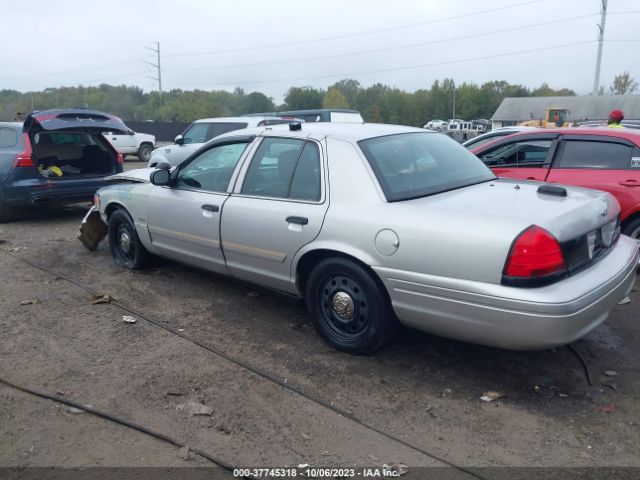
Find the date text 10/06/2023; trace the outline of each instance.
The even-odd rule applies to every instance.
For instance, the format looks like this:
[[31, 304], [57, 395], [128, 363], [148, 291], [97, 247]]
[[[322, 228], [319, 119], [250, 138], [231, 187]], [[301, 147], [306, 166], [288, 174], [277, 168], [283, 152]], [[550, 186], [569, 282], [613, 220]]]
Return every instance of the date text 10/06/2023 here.
[[385, 465], [384, 467], [376, 468], [333, 468], [311, 467], [305, 466], [301, 467], [269, 468], [241, 468], [233, 470], [233, 477], [250, 478], [295, 478], [297, 477], [308, 478], [387, 478], [398, 477], [407, 471], [400, 469], [393, 469]]

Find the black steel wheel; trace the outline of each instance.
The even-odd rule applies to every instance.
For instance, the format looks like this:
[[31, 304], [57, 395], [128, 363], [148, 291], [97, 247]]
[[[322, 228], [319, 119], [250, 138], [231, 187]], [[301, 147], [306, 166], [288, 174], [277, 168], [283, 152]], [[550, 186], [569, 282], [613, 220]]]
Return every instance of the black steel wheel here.
[[140, 241], [130, 216], [123, 210], [119, 209], [112, 213], [109, 219], [108, 226], [108, 233], [110, 249], [114, 260], [118, 265], [128, 269], [140, 269], [147, 265], [149, 255], [147, 251]]
[[315, 328], [325, 341], [337, 349], [356, 354], [369, 354], [390, 341], [397, 328], [397, 320], [390, 305], [387, 292], [373, 273], [357, 263], [347, 259], [338, 257], [323, 260], [312, 270], [306, 283], [305, 299], [307, 308]]

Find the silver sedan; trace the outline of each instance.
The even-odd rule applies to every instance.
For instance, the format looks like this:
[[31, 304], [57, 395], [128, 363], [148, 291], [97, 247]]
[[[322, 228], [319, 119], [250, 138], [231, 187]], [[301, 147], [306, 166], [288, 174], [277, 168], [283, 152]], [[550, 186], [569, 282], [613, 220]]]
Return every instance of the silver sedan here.
[[595, 328], [633, 287], [638, 261], [637, 243], [619, 234], [619, 204], [605, 192], [496, 178], [474, 155], [444, 135], [408, 127], [385, 125], [294, 124], [231, 132], [206, 144], [176, 168], [143, 169], [115, 175], [115, 183], [99, 190], [93, 211], [88, 214], [82, 229], [85, 243], [94, 248], [101, 236], [88, 240], [93, 226], [104, 221], [114, 261], [128, 269], [143, 268], [151, 253], [304, 297], [311, 320], [321, 336], [335, 348], [354, 353], [367, 354], [389, 341], [400, 324], [451, 338], [510, 349], [540, 349], [572, 342]]

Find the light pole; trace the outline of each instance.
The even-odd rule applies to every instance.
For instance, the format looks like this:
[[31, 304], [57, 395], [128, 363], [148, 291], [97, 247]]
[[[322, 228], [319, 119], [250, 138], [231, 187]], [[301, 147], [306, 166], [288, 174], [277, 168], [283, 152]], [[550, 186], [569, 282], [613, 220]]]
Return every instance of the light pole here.
[[600, 72], [602, 56], [603, 42], [606, 18], [607, 8], [607, 4], [608, 0], [601, 0], [601, 22], [597, 25], [599, 30], [598, 46], [596, 63], [596, 67], [594, 79], [593, 92], [594, 95], [598, 95], [599, 91]]
[[453, 97], [452, 115], [452, 119], [455, 119], [456, 105], [456, 89], [454, 81], [453, 83], [452, 81]]

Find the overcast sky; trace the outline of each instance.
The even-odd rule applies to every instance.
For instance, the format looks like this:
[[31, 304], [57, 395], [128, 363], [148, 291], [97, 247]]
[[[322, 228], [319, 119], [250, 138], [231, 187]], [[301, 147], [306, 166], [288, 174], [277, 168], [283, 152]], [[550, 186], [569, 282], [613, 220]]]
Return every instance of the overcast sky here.
[[[155, 62], [154, 54], [145, 48], [160, 42], [163, 88], [247, 90], [263, 92], [280, 102], [290, 85], [324, 87], [344, 78], [354, 78], [364, 86], [379, 82], [411, 91], [429, 87], [435, 79], [453, 78], [456, 83], [502, 80], [535, 88], [545, 81], [555, 88], [569, 87], [580, 94], [590, 93], [593, 83], [601, 0], [232, 0], [135, 1], [53, 0], [0, 0], [0, 21], [3, 45], [0, 51], [0, 89], [39, 90], [49, 87], [108, 84], [136, 85], [147, 91], [157, 88], [154, 69], [143, 61]], [[609, 0], [600, 84], [608, 88], [615, 74], [628, 70], [635, 79], [640, 81], [640, 0]]]

